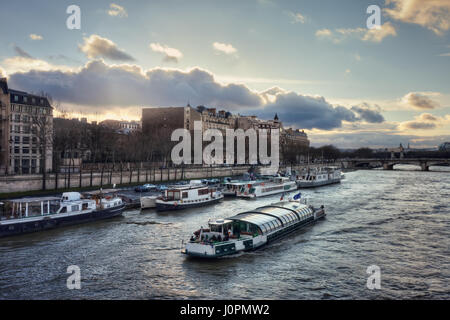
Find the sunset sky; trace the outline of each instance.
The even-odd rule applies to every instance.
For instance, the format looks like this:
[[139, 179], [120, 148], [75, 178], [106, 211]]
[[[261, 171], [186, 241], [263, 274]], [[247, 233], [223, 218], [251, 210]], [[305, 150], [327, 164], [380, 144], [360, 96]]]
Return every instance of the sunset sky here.
[[[7, 76], [10, 88], [34, 92], [47, 91], [60, 108], [73, 115], [99, 121], [107, 118], [122, 119], [140, 119], [142, 107], [204, 105], [242, 114], [254, 114], [266, 119], [273, 118], [276, 112], [286, 126], [305, 129], [314, 145], [333, 144], [342, 148], [395, 146], [401, 143], [417, 147], [432, 147], [450, 139], [450, 0], [323, 0], [311, 1], [241, 0], [217, 1], [213, 0], [91, 1], [20, 1], [3, 1], [0, 13], [0, 75]], [[382, 9], [382, 27], [378, 30], [368, 30], [366, 8], [374, 3]], [[75, 3], [81, 8], [81, 30], [70, 30], [66, 27], [67, 7]]]

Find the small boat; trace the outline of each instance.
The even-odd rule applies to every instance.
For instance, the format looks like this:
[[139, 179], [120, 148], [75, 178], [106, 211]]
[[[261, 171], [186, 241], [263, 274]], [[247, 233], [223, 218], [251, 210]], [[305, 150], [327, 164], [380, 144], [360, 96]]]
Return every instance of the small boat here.
[[98, 195], [90, 199], [83, 198], [79, 192], [67, 192], [62, 194], [62, 197], [26, 198], [8, 201], [8, 208], [0, 221], [0, 237], [4, 237], [45, 230], [59, 227], [89, 222], [114, 217], [122, 214], [125, 206], [121, 198], [112, 196], [103, 197]]
[[254, 184], [249, 184], [242, 187], [237, 193], [237, 197], [250, 198], [254, 198], [272, 195], [282, 193], [293, 191], [297, 189], [296, 181], [293, 181], [286, 177], [274, 177], [267, 181]]
[[157, 196], [156, 195], [152, 196], [144, 196], [140, 198], [140, 203], [141, 209], [145, 209], [156, 208], [156, 200], [161, 196]]
[[296, 181], [298, 188], [304, 188], [317, 187], [331, 184], [340, 183], [342, 177], [341, 170], [336, 168], [322, 167], [318, 167], [320, 168], [309, 169], [305, 172], [297, 177]]
[[189, 256], [203, 258], [216, 258], [220, 257], [257, 249], [305, 226], [325, 217], [324, 207], [316, 208], [297, 201], [289, 200], [265, 206], [224, 219], [209, 220], [207, 229], [202, 227], [198, 230], [194, 232], [190, 240], [186, 243], [182, 242], [182, 248], [181, 252]]
[[180, 210], [188, 208], [204, 206], [207, 205], [217, 203], [224, 198], [223, 194], [215, 188], [199, 184], [191, 184], [193, 185], [175, 187], [165, 190], [164, 195], [161, 197], [155, 200], [157, 211]]

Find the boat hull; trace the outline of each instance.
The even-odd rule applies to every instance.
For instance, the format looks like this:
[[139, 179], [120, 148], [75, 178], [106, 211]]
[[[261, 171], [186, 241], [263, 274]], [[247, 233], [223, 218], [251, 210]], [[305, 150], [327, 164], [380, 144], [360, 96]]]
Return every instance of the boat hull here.
[[181, 210], [191, 208], [200, 207], [217, 203], [224, 199], [221, 197], [219, 198], [213, 199], [209, 201], [194, 203], [182, 203], [175, 205], [171, 203], [164, 203], [156, 202], [156, 210], [159, 211], [170, 211]]
[[27, 218], [30, 221], [20, 221], [20, 222], [4, 224], [0, 225], [0, 238], [47, 230], [65, 226], [75, 225], [85, 223], [116, 217], [121, 215], [125, 208], [125, 203], [120, 206], [91, 212], [72, 215], [63, 215], [59, 216], [55, 215], [40, 216]]
[[342, 182], [341, 181], [341, 179], [329, 179], [331, 180], [319, 181], [297, 181], [297, 187], [300, 188], [312, 188], [317, 187], [334, 184]]

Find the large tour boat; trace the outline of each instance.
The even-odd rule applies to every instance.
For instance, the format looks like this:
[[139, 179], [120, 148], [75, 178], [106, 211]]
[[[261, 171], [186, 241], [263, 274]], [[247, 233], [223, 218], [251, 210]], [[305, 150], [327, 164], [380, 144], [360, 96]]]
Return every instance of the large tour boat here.
[[317, 187], [331, 184], [340, 183], [342, 176], [341, 170], [336, 168], [322, 167], [317, 168], [309, 169], [307, 171], [297, 176], [296, 184], [298, 188], [304, 188]]
[[296, 190], [297, 188], [296, 182], [291, 180], [286, 177], [275, 177], [271, 179], [260, 183], [254, 184], [249, 184], [242, 186], [240, 190], [236, 193], [238, 197], [249, 198], [254, 198], [288, 192]]
[[240, 252], [254, 250], [279, 238], [324, 217], [325, 215], [324, 207], [317, 208], [295, 201], [289, 200], [265, 206], [224, 219], [210, 220], [206, 229], [202, 227], [198, 230], [194, 232], [191, 238], [188, 242], [182, 244], [182, 253], [190, 256], [204, 258], [216, 258]]
[[223, 194], [215, 188], [199, 184], [190, 184], [192, 185], [185, 186], [173, 187], [166, 190], [163, 196], [155, 200], [156, 208], [157, 211], [180, 210], [187, 208], [203, 206], [219, 202], [224, 198]]
[[68, 192], [62, 194], [61, 198], [56, 197], [26, 198], [7, 201], [4, 206], [4, 211], [0, 221], [0, 237], [4, 237], [45, 230], [63, 226], [78, 224], [103, 219], [114, 217], [122, 214], [125, 206], [121, 198], [113, 196], [103, 197], [98, 195], [90, 199], [82, 198], [81, 194], [77, 192]]

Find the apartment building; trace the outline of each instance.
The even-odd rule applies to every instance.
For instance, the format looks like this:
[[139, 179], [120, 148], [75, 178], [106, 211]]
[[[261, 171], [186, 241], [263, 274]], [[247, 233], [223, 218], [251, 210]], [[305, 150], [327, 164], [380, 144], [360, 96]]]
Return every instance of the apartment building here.
[[43, 170], [52, 171], [52, 153], [53, 109], [46, 97], [36, 95], [8, 88], [6, 79], [0, 79], [0, 100], [2, 105], [1, 148], [2, 159], [1, 164], [1, 170], [3, 174], [26, 174], [39, 173]]

